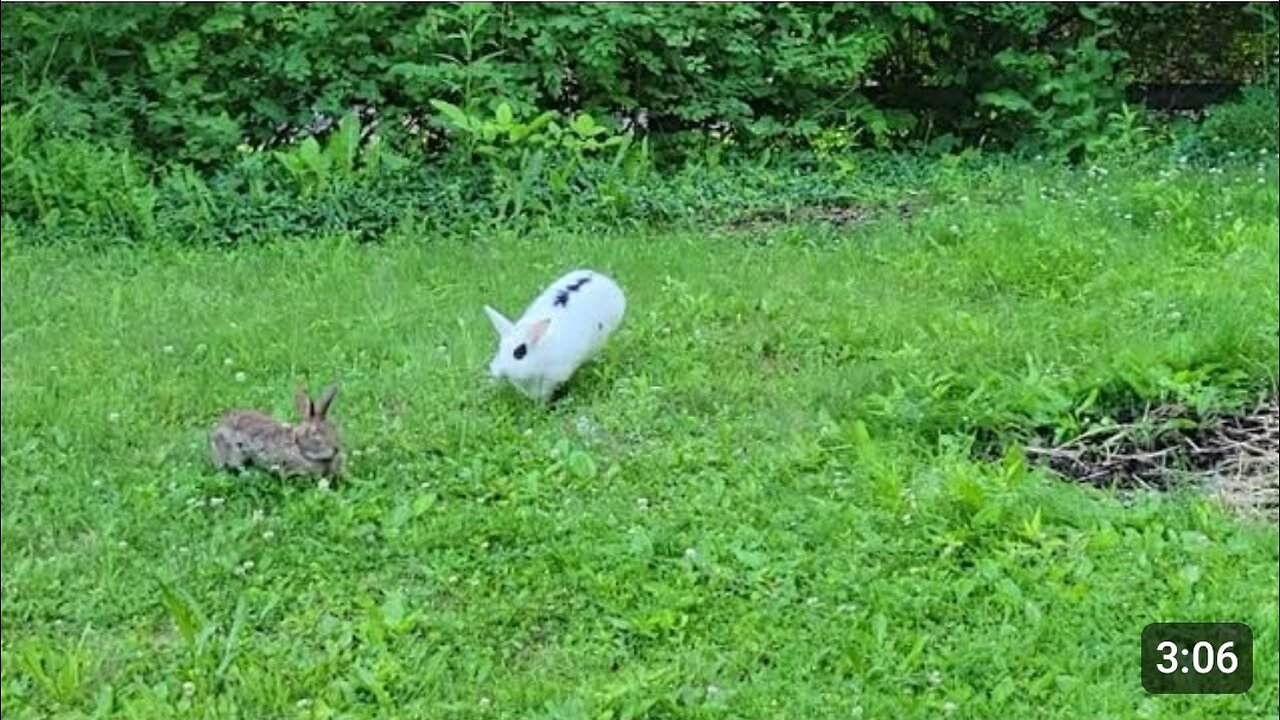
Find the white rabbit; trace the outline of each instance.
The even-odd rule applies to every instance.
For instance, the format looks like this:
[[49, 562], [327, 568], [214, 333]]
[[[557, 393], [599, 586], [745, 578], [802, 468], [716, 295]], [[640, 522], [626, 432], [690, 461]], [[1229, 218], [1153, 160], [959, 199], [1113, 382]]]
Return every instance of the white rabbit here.
[[484, 309], [499, 336], [499, 347], [489, 366], [492, 377], [507, 380], [528, 397], [545, 402], [581, 365], [599, 352], [609, 336], [620, 325], [625, 309], [625, 297], [614, 280], [592, 270], [582, 269], [567, 273], [551, 285], [531, 303], [517, 322], [513, 323], [487, 304]]

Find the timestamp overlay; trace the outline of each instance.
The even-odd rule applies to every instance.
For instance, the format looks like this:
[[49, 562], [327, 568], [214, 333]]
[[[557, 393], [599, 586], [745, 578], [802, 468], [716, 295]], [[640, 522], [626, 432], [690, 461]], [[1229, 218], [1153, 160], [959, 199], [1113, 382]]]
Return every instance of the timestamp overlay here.
[[1141, 638], [1141, 676], [1143, 687], [1151, 694], [1239, 694], [1248, 691], [1253, 683], [1253, 636], [1248, 624], [1224, 622], [1220, 623], [1152, 623], [1144, 628]]

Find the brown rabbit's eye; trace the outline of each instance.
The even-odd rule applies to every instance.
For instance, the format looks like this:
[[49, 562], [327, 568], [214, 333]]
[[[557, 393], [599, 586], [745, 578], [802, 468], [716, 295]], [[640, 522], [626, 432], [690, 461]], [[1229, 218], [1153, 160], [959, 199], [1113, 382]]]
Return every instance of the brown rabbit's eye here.
[[514, 349], [513, 355], [516, 360], [522, 360], [526, 356], [527, 352], [527, 345], [522, 343]]

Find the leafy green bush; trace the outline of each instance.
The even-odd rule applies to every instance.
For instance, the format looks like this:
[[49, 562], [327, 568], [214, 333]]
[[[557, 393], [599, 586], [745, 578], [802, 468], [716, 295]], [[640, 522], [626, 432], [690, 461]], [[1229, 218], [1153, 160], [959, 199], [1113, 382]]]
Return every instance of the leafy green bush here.
[[373, 134], [362, 145], [360, 121], [356, 115], [348, 114], [328, 136], [323, 145], [313, 136], [304, 137], [296, 146], [282, 148], [271, 153], [286, 171], [304, 198], [330, 190], [342, 190], [357, 184], [364, 184], [383, 173], [405, 167], [408, 161], [385, 148], [380, 135]]
[[1236, 100], [1218, 105], [1209, 109], [1200, 129], [1199, 135], [1205, 151], [1210, 155], [1217, 156], [1233, 153], [1257, 153], [1263, 151], [1276, 152], [1280, 145], [1280, 121], [1277, 117], [1280, 100], [1276, 86], [1253, 86], [1245, 89]]
[[1, 174], [4, 198], [0, 203], [6, 216], [42, 227], [56, 234], [84, 230], [90, 234], [145, 241], [155, 237], [156, 227], [155, 207], [159, 197], [145, 169], [132, 152], [99, 142], [69, 135], [46, 137], [41, 130], [44, 125], [38, 108], [20, 112], [7, 105], [0, 112]]
[[443, 123], [458, 138], [460, 159], [464, 166], [481, 160], [488, 171], [493, 201], [503, 219], [521, 216], [529, 206], [541, 213], [551, 213], [578, 195], [592, 191], [593, 179], [584, 169], [598, 158], [606, 159], [608, 172], [594, 174], [594, 180], [608, 185], [614, 195], [625, 190], [618, 181], [634, 181], [647, 166], [647, 145], [632, 145], [632, 133], [616, 133], [597, 123], [591, 115], [581, 112], [568, 119], [555, 111], [545, 111], [528, 120], [518, 119], [508, 102], [499, 104], [491, 116], [463, 109], [445, 101], [433, 100], [432, 105], [440, 112]]
[[[400, 152], [434, 148], [425, 127], [433, 100], [442, 99], [470, 113], [492, 114], [505, 102], [515, 117], [531, 118], [546, 110], [588, 114], [603, 126], [634, 123], [661, 137], [716, 128], [736, 147], [804, 143], [834, 131], [860, 146], [883, 146], [936, 137], [1082, 153], [1104, 139], [1128, 77], [1158, 77], [1170, 52], [1156, 45], [1177, 36], [1179, 56], [1198, 58], [1194, 71], [1223, 78], [1252, 79], [1275, 50], [1254, 5], [1182, 5], [1161, 9], [1115, 4], [837, 4], [708, 6], [693, 4], [249, 4], [5, 5], [0, 11], [0, 73], [6, 101], [28, 106], [45, 87], [58, 87], [66, 114], [109, 136], [126, 135], [132, 147], [159, 165], [178, 160], [204, 169], [232, 164], [237, 145], [269, 143], [289, 127], [306, 129], [320, 117], [339, 118], [356, 107], [376, 108], [384, 140]], [[899, 87], [937, 88], [951, 93], [909, 108], [879, 91]], [[702, 143], [672, 146], [701, 152]]]

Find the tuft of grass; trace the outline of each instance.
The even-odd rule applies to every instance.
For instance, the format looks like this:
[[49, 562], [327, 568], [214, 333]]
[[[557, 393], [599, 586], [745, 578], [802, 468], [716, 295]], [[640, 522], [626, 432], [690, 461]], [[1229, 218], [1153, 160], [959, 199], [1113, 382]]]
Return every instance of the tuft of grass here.
[[[1, 271], [3, 634], [0, 700], [8, 717], [835, 717], [1245, 717], [1272, 711], [1277, 689], [1277, 528], [1239, 522], [1211, 500], [1190, 491], [1122, 500], [1027, 469], [1016, 443], [1045, 425], [1067, 432], [1138, 404], [1172, 399], [1212, 411], [1277, 388], [1277, 189], [1274, 164], [1263, 168], [1055, 171], [1034, 168], [983, 178], [956, 173], [946, 195], [905, 220], [891, 217], [842, 229], [790, 224], [753, 233], [718, 230], [501, 233], [471, 240], [399, 236], [378, 247], [330, 237], [217, 250], [171, 244], [95, 251], [5, 240]], [[629, 295], [629, 316], [603, 355], [575, 377], [563, 402], [542, 409], [482, 377], [494, 341], [480, 305], [521, 306], [566, 266], [593, 265], [617, 277]], [[287, 417], [294, 382], [342, 384], [333, 412], [351, 452], [349, 480], [332, 488], [212, 473], [204, 432], [226, 406], [253, 405]], [[1255, 687], [1241, 697], [1148, 697], [1137, 675], [1139, 633], [1149, 621], [1243, 620], [1255, 631]], [[998, 462], [973, 457], [979, 435], [1011, 448]]]

